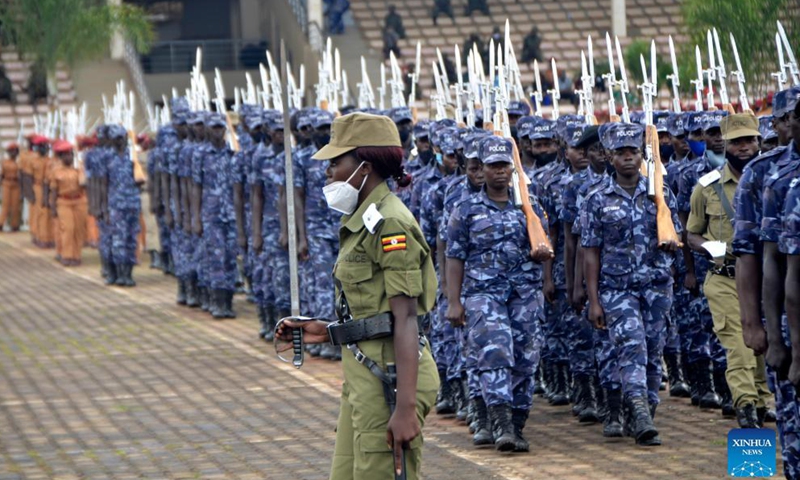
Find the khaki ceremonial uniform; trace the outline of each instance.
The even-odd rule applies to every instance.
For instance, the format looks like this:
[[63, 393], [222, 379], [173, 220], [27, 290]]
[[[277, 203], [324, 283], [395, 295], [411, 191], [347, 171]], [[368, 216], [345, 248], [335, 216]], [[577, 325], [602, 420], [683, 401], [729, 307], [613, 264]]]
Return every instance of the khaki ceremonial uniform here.
[[[343, 216], [340, 231], [340, 250], [333, 274], [340, 283], [355, 321], [390, 311], [389, 298], [402, 295], [417, 299], [417, 312], [420, 316], [433, 308], [437, 287], [437, 283], [430, 250], [414, 217], [384, 182], [374, 189], [360, 207], [350, 216]], [[390, 413], [385, 401], [382, 382], [365, 366], [357, 362], [352, 352], [342, 349], [344, 378], [333, 463], [330, 478], [334, 480], [394, 480], [393, 450], [387, 445], [386, 434]], [[434, 403], [439, 387], [439, 377], [429, 346], [424, 346], [419, 363], [416, 412], [421, 426]], [[359, 348], [385, 371], [387, 363], [395, 363], [393, 337], [358, 342]], [[421, 435], [410, 443], [410, 449], [405, 452], [407, 478], [412, 480], [420, 477], [423, 439]], [[373, 202], [384, 219], [371, 234], [365, 226], [363, 215]]]
[[[755, 356], [752, 350], [746, 347], [743, 340], [741, 319], [735, 279], [721, 274], [714, 273], [712, 267], [707, 274], [704, 284], [704, 291], [712, 314], [715, 332], [726, 352], [727, 363], [726, 378], [733, 397], [734, 406], [738, 408], [748, 404], [754, 404], [758, 407], [764, 407], [771, 395], [767, 387], [765, 367], [763, 356]], [[709, 241], [718, 241], [726, 243], [725, 265], [735, 265], [735, 258], [732, 253], [732, 244], [734, 232], [732, 224], [726, 213], [721, 201], [714, 189], [714, 183], [721, 183], [724, 193], [733, 208], [738, 181], [727, 163], [721, 171], [721, 177], [706, 186], [700, 184], [696, 185], [691, 197], [691, 211], [687, 224], [687, 231], [702, 236]]]
[[80, 176], [77, 169], [62, 166], [54, 171], [50, 183], [50, 190], [57, 195], [56, 203], [58, 223], [57, 237], [61, 256], [64, 260], [80, 260], [82, 248], [86, 238], [86, 219], [88, 215], [88, 203], [84, 187], [80, 185]]
[[12, 231], [17, 231], [20, 227], [21, 222], [22, 206], [21, 179], [20, 168], [16, 161], [8, 159], [2, 162], [2, 169], [0, 175], [2, 178], [2, 212], [0, 212], [0, 232], [7, 221], [9, 222]]

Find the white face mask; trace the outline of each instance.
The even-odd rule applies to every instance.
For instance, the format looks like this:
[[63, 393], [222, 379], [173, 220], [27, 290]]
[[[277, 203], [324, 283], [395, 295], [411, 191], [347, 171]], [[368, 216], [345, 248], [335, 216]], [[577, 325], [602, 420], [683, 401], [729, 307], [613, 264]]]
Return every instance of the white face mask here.
[[350, 215], [355, 211], [358, 201], [358, 196], [366, 181], [367, 177], [364, 177], [361, 186], [357, 189], [348, 183], [355, 175], [364, 163], [363, 161], [346, 181], [339, 181], [333, 182], [323, 187], [323, 193], [329, 208], [346, 215]]

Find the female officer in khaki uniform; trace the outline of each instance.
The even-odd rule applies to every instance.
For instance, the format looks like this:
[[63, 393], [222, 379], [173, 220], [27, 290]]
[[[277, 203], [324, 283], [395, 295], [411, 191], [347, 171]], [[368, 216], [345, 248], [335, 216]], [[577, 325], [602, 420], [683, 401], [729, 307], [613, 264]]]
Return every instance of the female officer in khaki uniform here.
[[[388, 188], [386, 181], [390, 177], [401, 183], [408, 181], [402, 167], [403, 152], [397, 128], [389, 117], [354, 113], [333, 121], [330, 143], [316, 153], [313, 159], [330, 161], [324, 191], [329, 207], [343, 213], [340, 229], [340, 249], [334, 271], [339, 306], [343, 293], [349, 310], [348, 334], [341, 337], [323, 321], [284, 323], [290, 327], [303, 327], [307, 343], [320, 343], [334, 340], [343, 344], [344, 380], [331, 479], [393, 479], [402, 465], [401, 457], [405, 449], [405, 470], [408, 479], [419, 479], [421, 466], [422, 425], [435, 400], [439, 385], [438, 374], [427, 342], [420, 335], [417, 318], [433, 308], [437, 286], [430, 250], [412, 214]], [[396, 407], [392, 415], [384, 397], [384, 384], [378, 376], [396, 364]], [[286, 337], [288, 333], [279, 328], [279, 336]], [[390, 333], [381, 327], [387, 323]]]

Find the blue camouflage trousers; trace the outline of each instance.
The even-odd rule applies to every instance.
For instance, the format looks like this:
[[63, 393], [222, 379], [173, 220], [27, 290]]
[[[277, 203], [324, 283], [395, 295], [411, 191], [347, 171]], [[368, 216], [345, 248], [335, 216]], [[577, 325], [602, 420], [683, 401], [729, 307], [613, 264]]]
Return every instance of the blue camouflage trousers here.
[[112, 229], [110, 224], [98, 219], [97, 224], [99, 232], [99, 242], [98, 249], [101, 257], [106, 260], [112, 260]]
[[190, 272], [197, 277], [197, 286], [204, 288], [209, 288], [208, 267], [208, 261], [206, 253], [206, 246], [205, 237], [202, 235], [198, 236], [193, 234], [191, 236], [191, 240], [194, 244], [193, 255], [193, 260], [190, 266]]
[[659, 404], [658, 392], [661, 381], [661, 361], [666, 335], [666, 321], [672, 302], [672, 285], [671, 281], [661, 285], [647, 285], [627, 290], [603, 289], [600, 296], [610, 337], [616, 348], [621, 382], [625, 398], [646, 397], [651, 404]]
[[171, 245], [172, 247], [171, 238], [171, 231], [167, 226], [166, 221], [163, 214], [158, 214], [160, 215], [156, 215], [156, 219], [158, 230], [159, 240], [161, 248], [161, 253], [171, 253]]
[[175, 226], [170, 232], [170, 237], [172, 248], [172, 253], [176, 277], [184, 281], [188, 279], [186, 248], [185, 233], [182, 228]]
[[[617, 390], [621, 388], [620, 372], [616, 347], [610, 337], [608, 328], [600, 329], [593, 328], [594, 347], [594, 351], [599, 378], [601, 387], [607, 390]], [[583, 319], [588, 322], [587, 308], [583, 310]]]
[[210, 220], [204, 223], [203, 235], [206, 252], [206, 262], [208, 285], [211, 289], [216, 290], [235, 291], [235, 286], [237, 265], [236, 261], [238, 248], [236, 242], [235, 224], [231, 222], [222, 222], [215, 220]]
[[534, 386], [534, 373], [538, 365], [543, 341], [541, 329], [544, 313], [544, 300], [540, 288], [533, 288], [522, 297], [515, 291], [506, 297], [481, 294], [467, 297], [465, 303], [467, 322], [468, 348], [474, 352], [481, 391], [487, 406], [510, 404], [513, 408], [531, 409]]
[[565, 318], [571, 308], [567, 299], [566, 290], [560, 289], [556, 289], [553, 303], [545, 302], [544, 306], [545, 318], [543, 325], [544, 344], [542, 350], [541, 359], [553, 364], [558, 363], [568, 363], [570, 359], [569, 352], [569, 335], [568, 326]]
[[301, 307], [307, 309], [308, 315], [316, 318], [335, 319], [335, 310], [334, 300], [335, 292], [332, 273], [338, 254], [338, 241], [324, 238], [309, 231], [308, 236], [309, 260], [301, 263]]
[[262, 297], [263, 305], [273, 305], [280, 311], [289, 311], [291, 307], [291, 294], [289, 286], [289, 261], [288, 252], [278, 245], [279, 228], [268, 230], [270, 234], [264, 235], [264, 244], [261, 256], [262, 270]]
[[594, 329], [586, 317], [578, 315], [567, 302], [566, 291], [565, 293], [564, 302], [567, 306], [564, 311], [563, 322], [567, 331], [568, 353], [571, 372], [575, 375], [595, 376], [597, 372], [595, 354], [595, 348]]
[[132, 209], [124, 209], [110, 208], [109, 211], [110, 216], [112, 253], [113, 261], [116, 265], [133, 265], [137, 264], [137, 238], [141, 228], [139, 221], [140, 210], [138, 208]]
[[435, 361], [439, 372], [445, 372], [442, 380], [450, 381], [460, 378], [462, 373], [461, 350], [461, 336], [460, 329], [453, 326], [445, 317], [445, 315], [448, 305], [447, 299], [443, 292], [439, 292], [433, 314], [433, 318], [430, 339]]

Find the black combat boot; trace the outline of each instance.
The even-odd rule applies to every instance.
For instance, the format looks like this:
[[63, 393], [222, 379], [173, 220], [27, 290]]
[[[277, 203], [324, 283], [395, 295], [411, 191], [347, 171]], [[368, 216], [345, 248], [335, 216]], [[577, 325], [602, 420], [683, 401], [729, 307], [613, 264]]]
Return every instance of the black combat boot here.
[[763, 428], [765, 423], [775, 423], [777, 419], [775, 411], [766, 407], [757, 407], [757, 416], [759, 424], [759, 428]]
[[205, 287], [199, 287], [198, 285], [199, 299], [200, 307], [202, 311], [208, 312], [210, 307], [210, 299], [209, 290]]
[[263, 337], [266, 342], [272, 342], [274, 338], [274, 330], [277, 323], [276, 316], [276, 311], [274, 305], [267, 305], [265, 308], [265, 312], [266, 332]]
[[660, 445], [661, 443], [658, 436], [658, 432], [653, 423], [645, 398], [641, 397], [635, 397], [628, 400], [629, 416], [629, 427], [634, 438], [635, 438], [637, 445], [648, 446]]
[[135, 287], [136, 283], [132, 276], [134, 266], [133, 264], [129, 264], [127, 265], [126, 266], [126, 286], [129, 287]]
[[245, 276], [246, 286], [246, 300], [250, 303], [255, 303], [257, 302], [253, 288], [252, 276]]
[[225, 301], [226, 291], [218, 289], [209, 290], [210, 294], [210, 300], [209, 311], [214, 319], [220, 320], [225, 318]]
[[529, 415], [529, 410], [525, 409], [512, 409], [512, 424], [514, 428], [515, 440], [514, 452], [529, 452], [529, 442], [523, 437], [523, 431]]
[[257, 316], [259, 323], [260, 328], [259, 331], [259, 338], [264, 339], [269, 329], [268, 329], [266, 317], [267, 313], [265, 307], [258, 305], [257, 308]]
[[669, 383], [669, 395], [672, 397], [685, 398], [689, 398], [691, 394], [689, 387], [685, 382], [683, 376], [683, 371], [681, 367], [681, 359], [680, 354], [665, 354], [664, 356], [667, 368]]
[[603, 436], [609, 438], [619, 438], [624, 436], [622, 421], [622, 392], [620, 388], [615, 390], [606, 390], [605, 394], [607, 406], [607, 413], [603, 425]]
[[[453, 387], [453, 383], [448, 381], [442, 381], [439, 394], [439, 400], [436, 405], [436, 413], [440, 415], [448, 415], [456, 413], [455, 407]], [[440, 378], [446, 378], [446, 371], [439, 371]]]
[[233, 309], [233, 303], [234, 293], [233, 291], [223, 290], [224, 294], [224, 301], [223, 305], [224, 309], [223, 313], [225, 318], [231, 319], [235, 319], [237, 316], [236, 312]]
[[725, 375], [725, 371], [721, 370], [714, 370], [713, 374], [715, 390], [722, 402], [720, 402], [723, 416], [729, 418], [733, 418], [738, 416], [735, 407], [734, 409], [732, 394], [729, 388]]
[[543, 363], [544, 362], [540, 362], [534, 375], [534, 394], [543, 395], [545, 392], [544, 383], [543, 368], [544, 370]]
[[696, 370], [695, 374], [699, 397], [699, 404], [700, 408], [711, 409], [719, 409], [721, 405], [720, 397], [715, 392], [713, 379], [709, 360], [699, 360], [694, 366]]
[[467, 416], [466, 421], [470, 435], [475, 433], [475, 399], [467, 399]]
[[191, 274], [186, 280], [186, 305], [191, 308], [197, 308], [200, 304], [198, 296], [199, 295], [196, 278]]
[[697, 379], [696, 368], [696, 364], [689, 364], [685, 362], [683, 364], [684, 377], [688, 384], [690, 391], [691, 405], [695, 406], [699, 406], [699, 402], [700, 398]]
[[561, 406], [569, 404], [569, 398], [568, 394], [569, 390], [569, 365], [565, 363], [554, 364], [553, 386], [550, 397], [549, 403], [554, 406]]
[[116, 265], [116, 280], [114, 284], [117, 286], [127, 286], [127, 269], [128, 265], [124, 264]]
[[513, 451], [516, 446], [516, 436], [514, 432], [514, 427], [512, 423], [512, 407], [508, 404], [488, 406], [489, 417], [491, 422], [494, 438], [494, 442], [496, 450], [503, 452]]
[[586, 375], [576, 375], [574, 381], [576, 388], [576, 404], [579, 408], [578, 418], [580, 423], [595, 423], [599, 421], [599, 416], [597, 411], [596, 394], [595, 394], [593, 378]]
[[115, 285], [117, 280], [117, 274], [118, 270], [116, 264], [109, 260], [107, 262], [107, 273], [105, 277], [105, 285]]
[[596, 396], [596, 400], [598, 417], [601, 422], [604, 422], [608, 414], [607, 390], [600, 385], [599, 380], [596, 375], [593, 384], [594, 382], [594, 387]]
[[100, 256], [101, 268], [101, 276], [104, 280], [108, 277], [109, 271], [109, 264], [110, 262], [102, 256]]
[[180, 305], [186, 305], [187, 301], [186, 294], [186, 281], [180, 279], [179, 278], [177, 282], [178, 286], [178, 290], [177, 294], [176, 303]]
[[336, 354], [336, 347], [330, 343], [322, 344], [319, 353], [320, 358], [328, 360], [333, 360]]
[[739, 408], [736, 409], [736, 417], [740, 428], [759, 428], [757, 412], [755, 405], [748, 403]]
[[473, 400], [474, 410], [474, 419], [475, 423], [473, 439], [473, 445], [477, 446], [490, 445], [494, 445], [494, 439], [491, 431], [487, 408], [482, 397], [479, 397]]
[[456, 416], [457, 420], [463, 422], [467, 422], [468, 417], [469, 405], [469, 394], [467, 382], [466, 377], [459, 379], [458, 383], [460, 388], [459, 392], [458, 405]]
[[175, 275], [174, 268], [174, 262], [172, 254], [168, 252], [161, 252], [161, 259], [163, 267], [163, 273], [167, 275]]
[[161, 257], [158, 251], [154, 250], [149, 250], [148, 252], [150, 256], [150, 262], [149, 269], [155, 269], [161, 270], [163, 269]]

